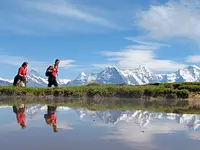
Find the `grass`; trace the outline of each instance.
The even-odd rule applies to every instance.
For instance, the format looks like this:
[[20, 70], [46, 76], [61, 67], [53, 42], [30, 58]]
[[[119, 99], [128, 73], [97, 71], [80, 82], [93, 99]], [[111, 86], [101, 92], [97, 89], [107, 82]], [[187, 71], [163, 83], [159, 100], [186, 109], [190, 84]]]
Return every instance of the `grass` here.
[[0, 87], [0, 95], [2, 95], [9, 96], [7, 95], [15, 96], [19, 95], [20, 96], [52, 96], [71, 97], [69, 96], [76, 97], [96, 97], [94, 96], [103, 97], [110, 97], [129, 98], [142, 98], [147, 97], [160, 98], [181, 99], [185, 99], [189, 98], [190, 92], [193, 92], [200, 91], [200, 88], [198, 88], [198, 85], [189, 85], [185, 84], [178, 86], [175, 84], [160, 84], [140, 86], [123, 85], [104, 85], [96, 84], [92, 83], [92, 84], [81, 86], [62, 87], [56, 88], [22, 88], [10, 86], [11, 87]]

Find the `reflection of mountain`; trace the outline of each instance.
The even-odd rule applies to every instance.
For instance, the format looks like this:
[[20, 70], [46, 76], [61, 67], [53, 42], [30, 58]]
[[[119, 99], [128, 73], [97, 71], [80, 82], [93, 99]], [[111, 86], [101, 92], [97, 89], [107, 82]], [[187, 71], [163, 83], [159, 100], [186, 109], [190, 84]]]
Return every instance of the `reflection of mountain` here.
[[27, 105], [26, 113], [31, 117], [29, 118], [34, 118], [40, 111], [44, 111], [45, 110], [46, 112], [47, 108], [47, 107], [43, 105], [38, 104], [36, 105]]
[[[200, 130], [200, 115], [184, 114], [182, 115], [178, 114], [157, 112], [141, 111], [140, 110], [136, 111], [127, 111], [113, 110], [97, 111], [93, 111], [82, 109], [74, 109], [76, 112], [80, 117], [82, 119], [87, 116], [88, 117], [92, 119], [90, 120], [98, 119], [103, 121], [104, 123], [109, 124], [116, 124], [123, 121], [124, 122], [131, 122], [139, 125], [144, 127], [148, 125], [150, 123], [155, 120], [173, 120], [177, 122], [178, 123], [183, 124], [189, 128], [195, 130]], [[27, 113], [32, 117], [33, 117], [40, 111], [45, 111], [47, 110], [47, 106], [41, 105], [28, 105], [27, 108]], [[72, 108], [66, 107], [59, 107], [58, 106], [57, 111], [67, 111], [71, 109]]]
[[[127, 122], [137, 124], [142, 127], [146, 127], [149, 124], [154, 121], [165, 121], [170, 120], [175, 121], [179, 124], [183, 124], [188, 128], [194, 130], [199, 130], [200, 132], [200, 115], [186, 114], [182, 114], [184, 115], [170, 113], [154, 112], [137, 110], [136, 112], [135, 110], [129, 111], [112, 110], [98, 111], [92, 111], [84, 109], [73, 109], [80, 117], [83, 121], [85, 117], [89, 118], [92, 120], [100, 120], [107, 124], [117, 124], [121, 122]], [[26, 111], [27, 115], [31, 118], [34, 118], [39, 113], [45, 113], [47, 110], [47, 106], [42, 105], [38, 104], [39, 105], [27, 105], [27, 109]], [[57, 107], [56, 112], [62, 111], [66, 111], [72, 110], [72, 108], [66, 107]], [[0, 109], [12, 107], [10, 106], [0, 106]]]
[[101, 120], [107, 124], [116, 124], [123, 121], [124, 122], [131, 122], [139, 125], [144, 127], [148, 125], [150, 123], [155, 120], [173, 120], [177, 122], [178, 123], [183, 124], [189, 128], [195, 130], [200, 130], [200, 115], [194, 115], [186, 114], [182, 115], [169, 113], [161, 113], [145, 111], [122, 111], [116, 110], [96, 111], [91, 111], [85, 110], [79, 109], [81, 110], [76, 109], [76, 111], [80, 116], [80, 118], [84, 119], [83, 115], [84, 116], [89, 116], [93, 118], [97, 118]]

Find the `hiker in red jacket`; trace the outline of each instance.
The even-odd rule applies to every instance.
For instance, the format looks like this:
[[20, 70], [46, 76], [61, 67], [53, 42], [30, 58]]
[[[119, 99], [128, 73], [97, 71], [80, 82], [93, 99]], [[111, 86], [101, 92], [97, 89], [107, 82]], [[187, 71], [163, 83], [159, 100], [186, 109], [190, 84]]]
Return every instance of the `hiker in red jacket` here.
[[18, 82], [19, 81], [23, 81], [26, 86], [26, 80], [27, 70], [28, 62], [24, 62], [20, 68], [18, 70], [18, 74], [15, 76], [13, 85], [16, 86]]
[[56, 113], [55, 115], [56, 109], [58, 107], [54, 106], [48, 106], [47, 112], [48, 113], [44, 115], [44, 116], [46, 123], [47, 124], [52, 126], [53, 127], [53, 131], [56, 132], [58, 132], [57, 124], [56, 117]]
[[56, 78], [58, 71], [58, 66], [60, 62], [60, 60], [58, 59], [56, 59], [55, 64], [49, 67], [46, 72], [46, 76], [48, 76], [48, 80], [49, 84], [48, 82], [48, 87], [51, 87], [53, 84], [56, 88], [58, 85]]

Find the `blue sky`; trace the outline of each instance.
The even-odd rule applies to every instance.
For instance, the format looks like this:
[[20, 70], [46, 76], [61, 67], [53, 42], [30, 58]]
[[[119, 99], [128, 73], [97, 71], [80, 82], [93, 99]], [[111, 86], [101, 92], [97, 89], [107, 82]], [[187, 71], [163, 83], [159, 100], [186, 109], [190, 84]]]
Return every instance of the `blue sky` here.
[[186, 0], [125, 0], [103, 0], [99, 1], [89, 0], [10, 0], [6, 1], [0, 1], [0, 17], [1, 21], [0, 28], [0, 62], [2, 69], [0, 77], [7, 78], [13, 78], [22, 62], [29, 61], [29, 69], [35, 69], [43, 76], [47, 66], [53, 63], [56, 58], [61, 59], [59, 77], [73, 79], [81, 72], [97, 72], [109, 65], [113, 65], [121, 69], [133, 69], [140, 65], [148, 67], [151, 71], [160, 72], [172, 72], [189, 65], [200, 65], [200, 22], [200, 2], [197, 0], [190, 1]]

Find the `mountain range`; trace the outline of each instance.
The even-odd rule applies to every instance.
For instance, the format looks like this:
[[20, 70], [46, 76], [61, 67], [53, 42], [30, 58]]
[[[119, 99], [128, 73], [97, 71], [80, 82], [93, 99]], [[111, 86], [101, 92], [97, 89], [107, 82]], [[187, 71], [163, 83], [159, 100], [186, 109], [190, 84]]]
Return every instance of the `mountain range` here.
[[[58, 79], [58, 82], [60, 86], [67, 86], [84, 85], [93, 82], [97, 82], [103, 84], [123, 84], [140, 85], [152, 83], [181, 82], [196, 82], [200, 81], [200, 69], [198, 66], [194, 65], [193, 66], [189, 66], [178, 70], [176, 72], [170, 73], [157, 73], [151, 72], [148, 68], [144, 66], [140, 66], [134, 69], [126, 70], [121, 70], [115, 67], [110, 67], [112, 66], [107, 67], [100, 72], [98, 73], [93, 73], [87, 74], [83, 72], [78, 75], [74, 80], [64, 79]], [[30, 70], [28, 73], [27, 78], [28, 82], [27, 86], [32, 87], [46, 87], [48, 82], [46, 77], [42, 77], [38, 72], [34, 70]], [[11, 80], [0, 78], [0, 85], [5, 86], [13, 85], [12, 84], [13, 80]]]
[[200, 81], [200, 69], [199, 67], [194, 65], [195, 66], [189, 66], [172, 73], [157, 73], [151, 72], [148, 68], [144, 66], [140, 66], [137, 68], [130, 70], [121, 70], [115, 67], [107, 67], [99, 73], [94, 73], [88, 74], [88, 75], [83, 72], [76, 78], [68, 83], [67, 85], [69, 86], [78, 85], [82, 85], [87, 84], [93, 82], [97, 82], [103, 84], [123, 84], [139, 85], [152, 83], [156, 83], [177, 82], [196, 82]]

